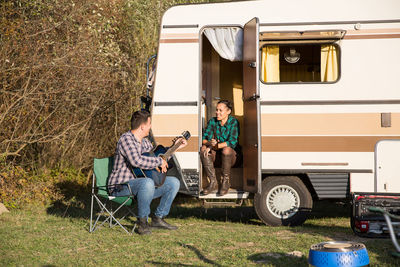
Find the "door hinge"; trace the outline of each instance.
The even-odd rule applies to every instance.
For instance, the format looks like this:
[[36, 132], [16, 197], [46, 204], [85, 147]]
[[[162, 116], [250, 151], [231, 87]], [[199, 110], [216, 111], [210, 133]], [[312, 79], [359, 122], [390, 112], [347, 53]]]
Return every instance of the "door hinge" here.
[[260, 99], [260, 96], [254, 93], [251, 97], [250, 96], [248, 100], [250, 101], [254, 101], [258, 99], [259, 97]]
[[248, 66], [252, 68], [256, 68], [256, 62], [251, 62], [251, 64], [250, 62]]

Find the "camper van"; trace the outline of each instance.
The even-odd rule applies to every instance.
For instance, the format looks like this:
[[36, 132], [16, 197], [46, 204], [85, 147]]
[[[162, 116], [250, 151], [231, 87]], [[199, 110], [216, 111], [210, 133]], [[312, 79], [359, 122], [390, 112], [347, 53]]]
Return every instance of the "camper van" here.
[[[192, 137], [185, 148], [175, 153], [174, 158], [177, 174], [181, 180], [181, 192], [209, 202], [239, 201], [248, 198], [254, 198], [255, 212], [266, 225], [300, 225], [305, 221], [313, 206], [313, 201], [324, 199], [343, 199], [352, 202], [352, 226], [357, 233], [383, 233], [386, 225], [367, 209], [371, 206], [380, 206], [394, 213], [400, 208], [400, 0], [360, 0], [327, 2], [316, 0], [291, 1], [287, 0], [276, 1], [266, 0], [184, 5], [174, 6], [166, 11], [162, 18], [157, 56], [155, 61], [154, 78], [149, 95], [152, 100], [148, 107], [152, 113], [153, 137], [157, 144], [170, 146], [172, 139], [184, 131], [189, 131]], [[208, 184], [199, 156], [203, 132], [209, 119], [215, 116], [216, 104], [221, 98], [233, 102], [233, 115], [238, 119], [240, 126], [240, 143], [243, 153], [243, 165], [233, 169], [230, 192], [223, 196], [212, 194], [204, 196], [201, 192]]]

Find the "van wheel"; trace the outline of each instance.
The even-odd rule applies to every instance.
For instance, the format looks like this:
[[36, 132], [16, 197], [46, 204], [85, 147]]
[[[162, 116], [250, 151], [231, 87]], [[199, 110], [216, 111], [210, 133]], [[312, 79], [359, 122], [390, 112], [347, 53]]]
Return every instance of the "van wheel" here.
[[273, 226], [289, 225], [292, 226], [301, 225], [306, 220], [309, 213], [311, 212], [313, 203], [311, 195], [302, 181], [297, 176], [281, 176], [277, 177], [268, 177], [263, 180], [261, 194], [255, 194], [254, 204], [256, 212], [259, 217], [265, 224]]

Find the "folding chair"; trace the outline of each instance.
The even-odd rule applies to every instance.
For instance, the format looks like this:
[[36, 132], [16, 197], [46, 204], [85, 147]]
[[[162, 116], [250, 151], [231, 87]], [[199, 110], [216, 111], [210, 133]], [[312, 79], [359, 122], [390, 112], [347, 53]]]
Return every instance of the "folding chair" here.
[[[129, 235], [136, 229], [136, 222], [134, 226], [131, 233], [119, 222], [122, 220], [129, 214], [136, 217], [135, 213], [129, 208], [133, 205], [134, 196], [132, 195], [120, 197], [115, 197], [108, 194], [108, 189], [116, 185], [108, 185], [108, 179], [113, 167], [113, 157], [108, 157], [110, 158], [94, 159], [93, 178], [91, 200], [91, 205], [90, 226], [89, 233], [93, 232], [104, 224], [108, 222], [110, 227], [118, 225], [124, 229]], [[124, 206], [127, 208], [128, 212], [117, 221], [116, 214]], [[100, 210], [95, 221], [93, 223], [94, 207], [94, 199], [96, 201]], [[117, 203], [118, 207], [113, 212], [113, 202]], [[100, 223], [99, 220], [102, 216], [106, 218]], [[125, 186], [129, 186], [129, 184], [122, 184]]]

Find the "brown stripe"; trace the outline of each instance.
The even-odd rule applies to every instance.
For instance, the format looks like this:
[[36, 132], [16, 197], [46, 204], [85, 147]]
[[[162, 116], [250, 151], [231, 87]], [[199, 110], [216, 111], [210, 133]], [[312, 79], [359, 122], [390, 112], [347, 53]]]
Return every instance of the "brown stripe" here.
[[[191, 137], [188, 141], [188, 145], [179, 151], [182, 152], [199, 152], [198, 137]], [[159, 137], [155, 136], [155, 138], [157, 145], [162, 145], [166, 147], [168, 147], [172, 145], [172, 141], [175, 136], [165, 137]]]
[[400, 38], [400, 34], [382, 34], [374, 35], [370, 34], [372, 35], [345, 35], [343, 39], [381, 39], [396, 38]]
[[304, 162], [300, 164], [303, 166], [347, 166], [350, 164], [346, 162], [330, 163], [312, 163]]
[[400, 136], [325, 136], [327, 137], [322, 136], [288, 137], [268, 137], [262, 136], [262, 151], [265, 152], [374, 152], [376, 143], [380, 140], [391, 139], [400, 139]]
[[175, 38], [198, 38], [199, 34], [197, 33], [162, 33], [160, 39]]
[[198, 43], [199, 41], [199, 39], [160, 39], [160, 43]]
[[388, 135], [395, 136], [400, 134], [400, 113], [392, 113], [391, 116], [392, 127], [381, 127], [381, 113], [319, 113], [297, 114], [289, 113], [287, 114], [261, 114], [261, 125], [266, 125], [266, 127], [262, 127], [262, 136], [305, 136], [318, 135], [341, 136], [379, 136]]
[[260, 101], [261, 106], [262, 105], [268, 106], [277, 105], [370, 105], [377, 104], [375, 105], [382, 104], [400, 104], [400, 100], [322, 100], [318, 101], [311, 100], [313, 101], [307, 101], [291, 100], [289, 101]]

